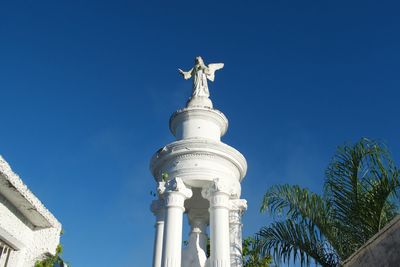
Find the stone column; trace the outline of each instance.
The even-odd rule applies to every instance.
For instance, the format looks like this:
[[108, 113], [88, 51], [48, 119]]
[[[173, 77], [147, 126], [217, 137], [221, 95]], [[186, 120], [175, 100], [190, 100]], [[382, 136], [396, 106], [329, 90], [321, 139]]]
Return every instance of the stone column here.
[[184, 206], [184, 201], [192, 196], [192, 192], [183, 182], [180, 178], [176, 178], [167, 182], [166, 185], [164, 194], [165, 206], [166, 210], [164, 232], [162, 262], [162, 267], [181, 267], [182, 234], [183, 213], [185, 209]]
[[155, 216], [156, 217], [155, 230], [155, 236], [153, 254], [153, 267], [161, 267], [162, 251], [163, 239], [164, 225], [165, 213], [164, 200], [162, 199], [157, 199], [159, 200], [154, 200], [151, 205], [151, 210]]
[[203, 197], [208, 199], [210, 202], [210, 244], [211, 248], [210, 263], [210, 267], [230, 267], [230, 244], [229, 221], [230, 199], [231, 196], [234, 192], [235, 187], [230, 183], [216, 179], [210, 186], [203, 189], [202, 193]]
[[243, 267], [242, 252], [242, 227], [241, 218], [243, 213], [247, 208], [247, 201], [243, 199], [234, 199], [230, 201], [231, 207], [229, 216], [230, 224], [230, 243], [231, 263], [231, 267]]

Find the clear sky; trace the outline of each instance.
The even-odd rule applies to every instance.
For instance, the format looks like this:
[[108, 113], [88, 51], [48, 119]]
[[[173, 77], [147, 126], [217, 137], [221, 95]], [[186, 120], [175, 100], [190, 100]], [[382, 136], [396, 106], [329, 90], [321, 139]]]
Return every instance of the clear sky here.
[[242, 185], [243, 197], [249, 201], [249, 209], [244, 218], [244, 235], [250, 235], [271, 220], [258, 212], [263, 193], [270, 185], [280, 183], [295, 183], [320, 192], [324, 178], [324, 172], [337, 146], [345, 142], [353, 142], [364, 136], [385, 141], [399, 165], [400, 161], [399, 91], [400, 87], [400, 21], [398, 1], [282, 1], [278, 0], [250, 1], [94, 1], [2, 0], [0, 4], [0, 152], [29, 187], [61, 222], [65, 230], [62, 240], [66, 258], [76, 267], [116, 267], [151, 266], [154, 218], [149, 209], [155, 183], [149, 171], [149, 159], [156, 150], [173, 139], [168, 128], [169, 115], [184, 105], [191, 92], [191, 84], [179, 76], [177, 68], [190, 69], [196, 55], [202, 55], [206, 63], [225, 62], [225, 68], [217, 73], [216, 80], [210, 87], [213, 103], [230, 119], [230, 128], [223, 140], [243, 153], [249, 162], [248, 174]]

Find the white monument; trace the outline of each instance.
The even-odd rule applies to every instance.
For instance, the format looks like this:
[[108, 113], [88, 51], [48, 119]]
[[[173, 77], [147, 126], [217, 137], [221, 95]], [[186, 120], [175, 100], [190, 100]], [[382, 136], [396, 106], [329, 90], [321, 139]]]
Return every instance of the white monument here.
[[[241, 191], [240, 183], [246, 174], [247, 164], [242, 154], [219, 139], [227, 132], [228, 121], [223, 113], [213, 108], [206, 79], [214, 81], [215, 71], [223, 68], [224, 64], [210, 64], [206, 66], [201, 57], [197, 57], [193, 68], [186, 72], [178, 69], [185, 79], [193, 78], [193, 91], [186, 107], [173, 113], [170, 119], [169, 128], [177, 140], [158, 150], [151, 160], [150, 169], [157, 183], [158, 199], [154, 200], [151, 206], [152, 211], [156, 217], [153, 267], [230, 267], [242, 266], [241, 252], [242, 248], [241, 223], [241, 215], [247, 206], [245, 200], [240, 199]], [[183, 249], [182, 229], [184, 213], [188, 216], [191, 229], [189, 236], [184, 239], [188, 241], [187, 246]], [[210, 241], [210, 256], [207, 258], [207, 247], [208, 237]]]

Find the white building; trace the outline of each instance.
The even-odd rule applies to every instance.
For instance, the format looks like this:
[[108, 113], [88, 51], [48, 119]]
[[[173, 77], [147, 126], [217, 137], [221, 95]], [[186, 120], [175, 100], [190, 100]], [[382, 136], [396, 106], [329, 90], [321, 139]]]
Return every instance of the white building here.
[[[213, 81], [215, 77], [215, 71], [223, 67], [223, 63], [205, 65], [201, 57], [197, 57], [193, 68], [186, 72], [179, 70], [185, 79], [193, 78], [193, 93], [185, 108], [177, 111], [171, 116], [169, 125], [170, 129], [176, 140], [166, 145], [157, 151], [151, 161], [151, 171], [157, 183], [158, 199], [153, 201], [151, 208], [156, 217], [153, 267], [242, 267], [242, 233], [241, 215], [248, 205], [244, 199], [240, 199], [241, 193], [241, 181], [245, 177], [247, 166], [244, 156], [237, 150], [221, 141], [221, 137], [225, 134], [228, 128], [228, 121], [224, 114], [218, 110], [213, 108], [212, 102], [209, 98], [207, 79]], [[182, 250], [182, 227], [184, 214], [187, 215], [191, 230], [187, 238], [188, 246]], [[207, 243], [208, 237], [210, 241], [210, 254], [208, 258]]]
[[17, 174], [12, 171], [8, 163], [0, 156], [0, 267], [33, 267], [36, 261], [40, 259], [47, 254], [55, 254], [56, 247], [59, 243], [61, 230], [61, 224], [45, 207], [40, 201], [27, 187], [22, 181]]

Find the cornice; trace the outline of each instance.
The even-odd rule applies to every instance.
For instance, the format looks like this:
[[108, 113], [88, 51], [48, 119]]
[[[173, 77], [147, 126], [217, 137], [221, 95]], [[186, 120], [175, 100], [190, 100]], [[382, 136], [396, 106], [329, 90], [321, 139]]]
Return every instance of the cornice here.
[[207, 139], [193, 138], [189, 139], [186, 139], [173, 142], [158, 150], [152, 157], [150, 165], [150, 169], [154, 177], [159, 181], [160, 179], [159, 175], [160, 169], [162, 169], [164, 165], [172, 161], [177, 161], [183, 158], [202, 158], [200, 159], [208, 158], [213, 161], [221, 159], [231, 163], [240, 173], [240, 180], [242, 180], [246, 174], [247, 168], [247, 162], [243, 155], [238, 151], [232, 147], [224, 143]]

